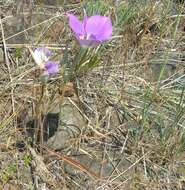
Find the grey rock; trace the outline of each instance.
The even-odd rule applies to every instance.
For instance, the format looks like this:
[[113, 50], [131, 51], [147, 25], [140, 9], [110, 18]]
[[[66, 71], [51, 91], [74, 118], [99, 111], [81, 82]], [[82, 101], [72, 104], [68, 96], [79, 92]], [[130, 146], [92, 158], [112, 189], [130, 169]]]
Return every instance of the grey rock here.
[[161, 78], [161, 80], [164, 80], [170, 77], [177, 72], [178, 72], [183, 69], [183, 59], [182, 54], [175, 53], [177, 52], [176, 51], [172, 51], [167, 54], [166, 52], [160, 51], [154, 54], [149, 61], [149, 67], [151, 71], [150, 75], [151, 75], [154, 81], [156, 81], [158, 80], [162, 70], [163, 70]]
[[69, 139], [74, 139], [78, 137], [81, 132], [82, 126], [83, 128], [86, 124], [86, 122], [84, 118], [77, 108], [71, 103], [66, 99], [65, 102], [60, 109], [59, 120], [59, 125], [56, 132], [55, 133], [51, 138], [49, 138], [46, 144], [51, 148], [55, 149], [63, 149], [71, 146], [71, 140]]

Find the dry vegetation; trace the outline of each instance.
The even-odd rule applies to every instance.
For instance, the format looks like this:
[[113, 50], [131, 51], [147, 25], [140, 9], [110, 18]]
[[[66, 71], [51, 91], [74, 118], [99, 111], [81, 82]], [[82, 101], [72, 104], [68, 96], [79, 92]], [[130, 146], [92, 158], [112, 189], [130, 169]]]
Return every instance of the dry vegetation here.
[[[33, 189], [50, 190], [78, 190], [101, 190], [185, 190], [185, 74], [184, 70], [185, 64], [185, 11], [183, 1], [164, 0], [106, 0], [52, 1], [40, 0], [36, 1], [26, 0], [1, 0], [0, 5], [1, 15], [0, 26], [1, 30], [0, 37], [0, 136], [0, 189], [12, 189], [29, 190]], [[80, 75], [65, 87], [64, 84], [63, 65], [67, 58], [69, 63], [79, 48], [68, 26], [64, 13], [70, 11], [78, 16], [83, 15], [85, 9], [88, 15], [96, 14], [111, 15], [114, 26], [114, 35], [112, 40], [102, 45], [99, 50], [101, 63], [91, 71]], [[61, 73], [49, 79], [43, 88], [42, 81], [39, 77], [39, 72], [30, 54], [28, 47], [33, 49], [44, 44], [54, 51], [56, 60], [61, 60]], [[52, 147], [47, 137], [44, 142], [33, 139], [32, 131], [47, 121], [47, 127], [51, 129], [56, 128], [62, 119], [71, 120], [78, 117], [75, 121], [78, 127], [78, 135], [74, 132], [65, 132], [66, 128], [59, 137], [58, 144]], [[64, 106], [65, 101], [74, 108]], [[32, 127], [31, 132], [27, 127]], [[66, 49], [69, 49], [66, 57]]]

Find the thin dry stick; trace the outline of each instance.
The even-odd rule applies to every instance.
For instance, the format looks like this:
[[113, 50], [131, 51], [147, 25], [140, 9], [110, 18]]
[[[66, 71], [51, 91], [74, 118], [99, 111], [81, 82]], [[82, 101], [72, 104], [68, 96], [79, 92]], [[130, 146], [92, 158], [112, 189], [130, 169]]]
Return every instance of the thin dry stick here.
[[146, 160], [144, 152], [144, 148], [142, 147], [143, 161], [144, 168], [145, 174], [146, 179], [148, 175], [147, 174]]
[[[6, 44], [4, 30], [2, 22], [2, 20], [0, 17], [0, 23], [1, 27], [2, 37], [3, 41], [2, 39], [3, 44], [5, 59], [6, 64], [8, 69], [9, 79], [10, 77], [10, 82], [14, 81], [12, 79], [10, 65], [9, 59], [8, 57]], [[13, 92], [14, 94], [14, 89], [12, 86], [11, 91], [11, 99], [12, 105], [13, 115], [15, 112], [15, 102]]]
[[122, 154], [125, 148], [128, 138], [128, 133], [127, 133], [126, 137], [121, 150], [121, 154]]
[[[6, 47], [9, 48], [26, 48], [30, 47], [28, 48], [33, 48], [42, 46], [43, 48], [43, 46], [49, 48], [47, 49], [58, 50], [65, 50], [66, 48], [64, 44], [62, 45], [61, 43], [60, 45], [56, 44], [40, 43], [39, 44], [37, 43], [31, 44], [27, 43], [29, 44], [23, 43], [18, 44], [20, 43], [14, 43], [12, 44], [6, 43]], [[0, 47], [2, 47], [4, 46], [0, 44]], [[69, 50], [71, 49], [69, 48], [68, 48]]]
[[3, 128], [10, 124], [11, 120], [14, 119], [15, 116], [22, 111], [22, 109], [24, 106], [24, 104], [20, 105], [17, 109], [16, 111], [15, 109], [15, 112], [11, 114], [8, 118], [5, 118], [5, 119], [1, 121], [0, 126], [0, 133], [3, 132], [1, 131], [5, 129]]
[[130, 178], [132, 177], [128, 178], [119, 184], [113, 189], [111, 190], [115, 190], [119, 188], [119, 187], [123, 187], [121, 186], [123, 185], [127, 182], [133, 178]]

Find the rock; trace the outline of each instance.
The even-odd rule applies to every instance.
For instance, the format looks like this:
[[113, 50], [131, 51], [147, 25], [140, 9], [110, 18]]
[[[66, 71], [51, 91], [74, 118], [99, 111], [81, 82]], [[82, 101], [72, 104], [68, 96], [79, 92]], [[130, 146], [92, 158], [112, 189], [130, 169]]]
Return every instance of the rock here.
[[[91, 156], [83, 154], [82, 155], [79, 151], [78, 155], [74, 156], [73, 157], [74, 160], [78, 160], [80, 164], [81, 164], [85, 167], [88, 168], [88, 171], [95, 174], [105, 180], [109, 178], [109, 181], [117, 176], [116, 182], [119, 183], [120, 181], [120, 183], [128, 177], [132, 176], [134, 173], [134, 167], [133, 167], [128, 170], [128, 169], [131, 165], [131, 163], [118, 151], [111, 151], [107, 152], [109, 156], [105, 156], [104, 160], [102, 160], [104, 152], [100, 149], [92, 153], [96, 154]], [[64, 166], [66, 172], [72, 176], [73, 176], [73, 180], [80, 185], [84, 187], [84, 189], [90, 189], [88, 188], [93, 185], [92, 184], [89, 186], [88, 184], [93, 182], [90, 177], [87, 176], [89, 175], [84, 175], [82, 171], [74, 169], [74, 167], [73, 167], [67, 163], [65, 163]], [[118, 177], [118, 175], [122, 172], [126, 171], [127, 169], [128, 171]], [[91, 151], [93, 151], [97, 148], [93, 147], [92, 147]], [[89, 149], [87, 150], [90, 151], [90, 147], [85, 147]], [[95, 185], [94, 189], [95, 189], [99, 186], [96, 187]]]
[[81, 132], [82, 126], [83, 128], [86, 124], [86, 122], [84, 118], [77, 108], [67, 99], [65, 99], [65, 102], [60, 109], [59, 120], [59, 125], [56, 132], [54, 134], [51, 138], [49, 138], [46, 144], [51, 148], [56, 150], [57, 149], [63, 149], [71, 146], [71, 139], [74, 139], [78, 137], [78, 136]]
[[162, 51], [157, 52], [153, 55], [149, 61], [149, 65], [150, 71], [148, 74], [149, 75], [148, 77], [150, 80], [151, 76], [153, 81], [157, 81], [159, 78], [162, 69], [163, 71], [162, 75], [160, 79], [163, 80], [164, 80], [170, 77], [174, 74], [178, 72], [182, 72], [183, 68], [183, 64], [182, 63], [183, 57], [175, 51], [178, 51], [176, 50], [170, 50], [172, 51], [167, 54], [166, 52]]

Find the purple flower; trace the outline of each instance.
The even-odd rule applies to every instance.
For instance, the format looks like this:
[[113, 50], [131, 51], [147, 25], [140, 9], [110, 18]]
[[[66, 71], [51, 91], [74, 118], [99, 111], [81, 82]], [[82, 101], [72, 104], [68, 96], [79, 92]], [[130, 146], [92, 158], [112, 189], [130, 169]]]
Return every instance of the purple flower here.
[[56, 63], [51, 61], [47, 61], [44, 68], [44, 73], [48, 75], [56, 74], [59, 70], [59, 65]]
[[59, 71], [59, 66], [58, 64], [54, 62], [49, 60], [53, 54], [50, 50], [44, 47], [40, 47], [36, 49], [35, 50], [33, 53], [33, 57], [36, 63], [40, 68], [44, 70], [44, 74], [50, 75], [55, 74]]
[[113, 29], [111, 19], [108, 17], [97, 15], [96, 15], [89, 17], [85, 16], [83, 20], [84, 21], [81, 21], [75, 16], [71, 14], [67, 14], [69, 18], [69, 24], [75, 35], [80, 44], [84, 47], [94, 47], [107, 40], [111, 38]]

